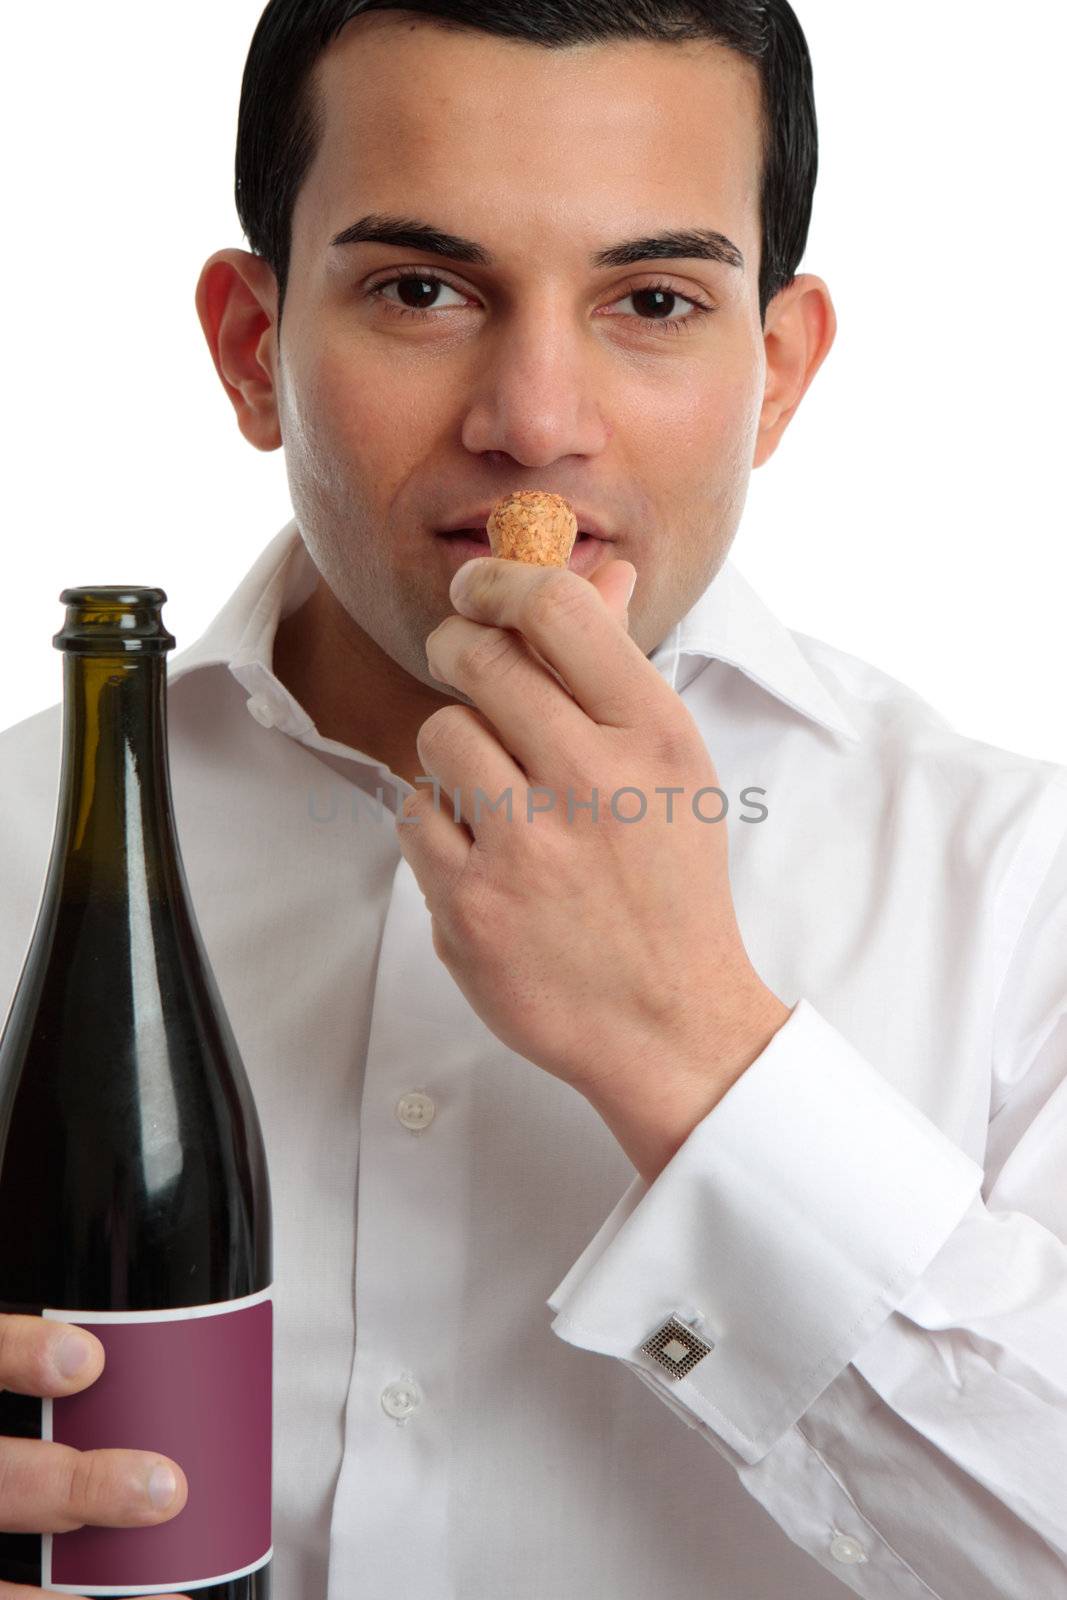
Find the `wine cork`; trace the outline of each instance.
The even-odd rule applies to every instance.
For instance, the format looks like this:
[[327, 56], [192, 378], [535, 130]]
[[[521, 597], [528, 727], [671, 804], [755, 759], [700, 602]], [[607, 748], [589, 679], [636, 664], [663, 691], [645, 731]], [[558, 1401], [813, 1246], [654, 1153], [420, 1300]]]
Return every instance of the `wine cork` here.
[[578, 533], [577, 519], [568, 502], [560, 495], [538, 491], [518, 491], [505, 497], [493, 508], [486, 525], [492, 556], [539, 565], [566, 568]]

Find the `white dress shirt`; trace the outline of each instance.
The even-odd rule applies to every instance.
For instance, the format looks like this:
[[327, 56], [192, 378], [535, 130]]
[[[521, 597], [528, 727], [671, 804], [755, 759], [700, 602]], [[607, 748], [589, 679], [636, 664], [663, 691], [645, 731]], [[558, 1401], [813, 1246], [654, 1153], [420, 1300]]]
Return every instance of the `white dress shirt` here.
[[[756, 971], [793, 1012], [776, 1037], [649, 1186], [582, 1095], [503, 1046], [474, 1013], [432, 948], [430, 914], [397, 842], [394, 817], [409, 786], [365, 754], [324, 738], [271, 670], [276, 624], [310, 594], [315, 573], [293, 521], [271, 542], [201, 639], [171, 658], [168, 697], [172, 778], [180, 842], [198, 919], [259, 1107], [271, 1172], [275, 1228], [275, 1600], [831, 1600], [848, 1589], [871, 1600], [1053, 1600], [1067, 1589], [1067, 768], [964, 738], [911, 690], [864, 662], [782, 625], [729, 562], [650, 659], [697, 720], [727, 795], [730, 874], [741, 932]], [[53, 836], [62, 714], [58, 704], [0, 734], [0, 1016], [8, 1009], [34, 925]], [[641, 1349], [673, 1317], [698, 1338], [660, 1344], [710, 1351], [680, 1376]], [[738, 800], [745, 787], [763, 788], [764, 822]]]

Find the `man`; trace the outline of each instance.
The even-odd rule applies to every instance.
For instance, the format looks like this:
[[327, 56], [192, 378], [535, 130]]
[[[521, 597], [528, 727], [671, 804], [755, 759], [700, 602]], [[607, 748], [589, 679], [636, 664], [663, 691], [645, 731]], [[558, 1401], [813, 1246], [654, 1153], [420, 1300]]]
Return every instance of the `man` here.
[[[196, 303], [216, 368], [249, 443], [285, 452], [296, 519], [272, 542], [204, 638], [172, 663], [169, 711], [177, 818], [197, 911], [259, 1105], [272, 1172], [276, 1230], [275, 1594], [302, 1600], [829, 1599], [836, 1594], [1018, 1600], [1067, 1593], [1066, 1203], [1061, 1182], [1067, 773], [957, 735], [915, 695], [877, 670], [777, 623], [728, 561], [751, 471], [770, 458], [835, 338], [834, 306], [821, 279], [799, 274], [815, 172], [815, 130], [804, 36], [784, 0], [686, 7], [688, 37], [667, 5], [428, 4], [417, 11], [273, 0], [256, 31], [242, 98], [237, 197], [253, 253], [226, 248], [205, 264]], [[12, 804], [2, 869], [12, 892], [1, 976], [13, 990], [47, 859], [58, 729], [55, 709], [10, 731], [0, 744]], [[498, 497], [525, 487], [564, 494], [603, 543], [578, 545], [568, 574], [485, 560], [446, 534], [481, 528]], [[318, 115], [298, 116], [309, 72]]]

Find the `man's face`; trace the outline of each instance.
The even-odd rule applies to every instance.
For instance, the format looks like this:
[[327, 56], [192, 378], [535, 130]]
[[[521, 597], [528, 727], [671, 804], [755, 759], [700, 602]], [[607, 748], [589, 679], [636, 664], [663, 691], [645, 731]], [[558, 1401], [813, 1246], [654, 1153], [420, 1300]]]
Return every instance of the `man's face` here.
[[[298, 198], [277, 376], [279, 416], [294, 510], [314, 562], [346, 613], [403, 670], [440, 692], [426, 665], [425, 638], [452, 610], [447, 591], [459, 559], [435, 530], [515, 489], [550, 489], [586, 509], [615, 540], [601, 554], [629, 559], [638, 571], [629, 631], [646, 654], [656, 647], [718, 572], [739, 525], [756, 450], [766, 362], [758, 305], [760, 132], [759, 80], [754, 65], [713, 44], [613, 43], [554, 50], [475, 32], [452, 32], [406, 13], [371, 13], [350, 24], [318, 64], [326, 117], [321, 149]], [[370, 213], [417, 220], [480, 243], [495, 261], [490, 268], [378, 243], [330, 247], [336, 235]], [[745, 268], [692, 257], [604, 269], [590, 259], [609, 245], [670, 230], [716, 230], [738, 246]], [[415, 282], [388, 285], [401, 272]]]

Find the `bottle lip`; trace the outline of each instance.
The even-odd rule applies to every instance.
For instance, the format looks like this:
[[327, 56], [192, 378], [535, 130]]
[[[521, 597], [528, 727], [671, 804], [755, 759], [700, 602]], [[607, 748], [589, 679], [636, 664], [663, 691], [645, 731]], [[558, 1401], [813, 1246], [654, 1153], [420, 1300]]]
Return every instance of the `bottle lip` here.
[[176, 642], [161, 619], [160, 610], [167, 601], [167, 593], [159, 587], [94, 585], [65, 588], [58, 598], [68, 609], [64, 626], [52, 639], [57, 650], [81, 654], [117, 655], [126, 654], [160, 654], [175, 648]]

